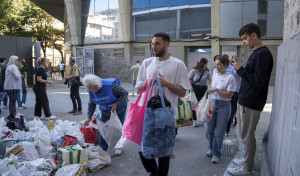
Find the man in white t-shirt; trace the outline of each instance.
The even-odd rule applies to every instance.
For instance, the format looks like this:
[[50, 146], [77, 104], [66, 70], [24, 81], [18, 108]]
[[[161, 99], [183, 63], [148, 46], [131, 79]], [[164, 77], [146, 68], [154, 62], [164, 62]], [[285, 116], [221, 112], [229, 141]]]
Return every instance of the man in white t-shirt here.
[[[169, 55], [168, 49], [170, 42], [170, 38], [168, 34], [164, 33], [155, 33], [152, 38], [152, 50], [155, 57], [148, 58], [142, 62], [138, 75], [136, 85], [138, 92], [140, 92], [143, 86], [144, 82], [153, 77], [158, 76], [160, 79], [164, 95], [168, 99], [171, 104], [171, 106], [176, 116], [177, 110], [178, 97], [184, 97], [186, 93], [190, 88], [187, 69], [184, 63], [180, 60], [176, 58]], [[141, 159], [144, 166], [147, 172], [151, 172], [152, 175], [168, 175], [170, 156], [158, 158], [159, 162], [158, 168], [155, 159], [149, 160], [144, 158], [140, 152]]]

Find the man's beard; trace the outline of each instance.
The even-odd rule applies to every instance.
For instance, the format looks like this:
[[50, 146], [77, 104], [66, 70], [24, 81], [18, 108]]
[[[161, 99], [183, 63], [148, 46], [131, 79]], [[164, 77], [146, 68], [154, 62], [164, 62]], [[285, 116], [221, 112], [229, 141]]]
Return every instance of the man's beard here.
[[162, 57], [165, 53], [165, 47], [163, 48], [155, 54], [156, 53], [153, 53], [155, 57]]

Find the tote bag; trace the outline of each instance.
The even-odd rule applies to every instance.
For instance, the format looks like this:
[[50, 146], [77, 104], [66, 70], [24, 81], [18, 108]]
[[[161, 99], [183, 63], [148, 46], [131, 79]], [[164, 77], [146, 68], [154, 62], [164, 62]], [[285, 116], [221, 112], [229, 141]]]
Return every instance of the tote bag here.
[[[145, 114], [146, 104], [148, 98], [150, 87], [150, 86], [147, 87], [147, 91], [144, 95], [143, 102], [141, 106], [139, 105], [138, 104], [142, 96], [142, 92], [143, 92], [146, 86], [147, 82], [146, 82], [143, 87], [140, 94], [139, 94], [138, 98], [135, 103], [131, 103], [128, 110], [127, 114], [126, 119], [123, 126], [122, 136], [119, 141], [115, 147], [115, 148], [128, 149], [126, 150], [140, 151], [141, 149], [140, 145], [141, 145], [143, 129], [144, 119]], [[151, 83], [152, 79], [150, 79]]]
[[160, 157], [170, 156], [173, 152], [175, 140], [175, 128], [174, 111], [166, 108], [166, 104], [165, 103], [161, 86], [160, 81], [158, 77], [157, 77], [152, 80], [150, 93], [152, 91], [155, 80], [157, 80], [158, 88], [162, 105], [162, 108], [151, 109], [147, 107], [145, 115], [144, 122], [142, 141], [142, 152], [143, 156], [147, 159], [162, 158]]

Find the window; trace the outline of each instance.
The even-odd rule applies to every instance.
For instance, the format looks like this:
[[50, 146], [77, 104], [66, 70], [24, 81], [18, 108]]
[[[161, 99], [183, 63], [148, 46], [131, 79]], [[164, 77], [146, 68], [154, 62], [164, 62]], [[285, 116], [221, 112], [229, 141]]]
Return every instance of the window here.
[[122, 48], [116, 48], [118, 49], [113, 49], [113, 56], [122, 57], [124, 57], [124, 49]]
[[[90, 5], [88, 17], [87, 21], [87, 25], [85, 35], [85, 39], [84, 43], [86, 44], [97, 43], [110, 42], [121, 41], [122, 39], [121, 30], [121, 26], [119, 22], [120, 21], [120, 17], [118, 0], [90, 0]], [[118, 30], [114, 30], [117, 29], [118, 27]]]
[[145, 47], [136, 47], [138, 48], [133, 48], [133, 56], [145, 56]]
[[165, 32], [169, 34], [171, 39], [182, 39], [199, 38], [203, 38], [207, 36], [206, 34], [211, 34], [211, 0], [144, 0], [133, 0], [132, 7], [132, 40], [150, 40], [153, 34], [157, 32]]

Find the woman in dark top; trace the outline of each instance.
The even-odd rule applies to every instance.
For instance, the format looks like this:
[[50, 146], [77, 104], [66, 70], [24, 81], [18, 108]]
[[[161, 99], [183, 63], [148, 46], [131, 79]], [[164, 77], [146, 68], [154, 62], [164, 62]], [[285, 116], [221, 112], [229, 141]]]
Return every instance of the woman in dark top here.
[[43, 57], [44, 58], [39, 58], [37, 62], [39, 67], [37, 69], [36, 74], [35, 83], [33, 87], [33, 90], [36, 96], [36, 102], [35, 106], [34, 115], [40, 117], [42, 116], [42, 107], [46, 118], [51, 119], [57, 118], [55, 117], [57, 116], [52, 116], [50, 111], [48, 97], [47, 98], [46, 88], [46, 84], [53, 84], [53, 82], [47, 80], [47, 74], [45, 70], [46, 67], [47, 69], [48, 63], [47, 59]]

